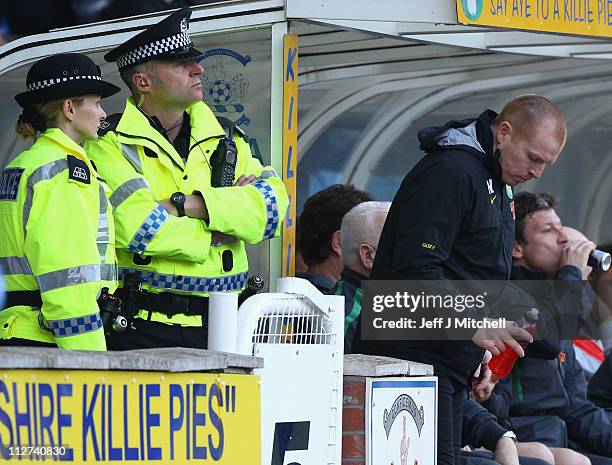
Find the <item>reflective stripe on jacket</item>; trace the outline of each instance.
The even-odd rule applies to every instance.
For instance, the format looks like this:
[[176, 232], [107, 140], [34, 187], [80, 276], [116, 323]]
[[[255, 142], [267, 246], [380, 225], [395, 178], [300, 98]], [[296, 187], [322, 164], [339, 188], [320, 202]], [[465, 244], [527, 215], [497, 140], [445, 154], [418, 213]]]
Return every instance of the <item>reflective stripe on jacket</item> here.
[[114, 247], [114, 226], [111, 206], [107, 198], [108, 188], [97, 177], [96, 172], [83, 149], [59, 129], [51, 128], [44, 132], [30, 149], [20, 154], [0, 175], [0, 265], [4, 273], [8, 291], [40, 291], [43, 303], [40, 310], [25, 306], [15, 306], [0, 311], [1, 338], [19, 338], [54, 343], [65, 349], [105, 350], [106, 346], [96, 299], [102, 287], [108, 287], [112, 293], [116, 287], [117, 268]]
[[[86, 146], [88, 153], [113, 191], [110, 200], [113, 205], [116, 225], [117, 253], [121, 275], [134, 271], [141, 275], [143, 288], [151, 292], [174, 292], [196, 295], [207, 295], [211, 291], [240, 291], [245, 285], [248, 265], [244, 242], [255, 243], [278, 236], [288, 203], [284, 184], [271, 167], [264, 167], [251, 155], [249, 143], [236, 134], [238, 157], [235, 179], [242, 175], [253, 174], [259, 178], [255, 183], [239, 187], [212, 188], [210, 183], [211, 175], [210, 158], [225, 133], [212, 111], [201, 101], [186, 109], [190, 116], [191, 138], [189, 155], [186, 164], [170, 142], [152, 126], [130, 97], [119, 121], [96, 141], [90, 141]], [[209, 216], [208, 224], [200, 219], [171, 216], [159, 202], [178, 191], [188, 194], [199, 192], [205, 200]], [[201, 326], [201, 316], [174, 315], [171, 319], [160, 313], [153, 313], [152, 320], [186, 326]], [[221, 245], [211, 246], [211, 238], [214, 231], [233, 236], [239, 240]]]

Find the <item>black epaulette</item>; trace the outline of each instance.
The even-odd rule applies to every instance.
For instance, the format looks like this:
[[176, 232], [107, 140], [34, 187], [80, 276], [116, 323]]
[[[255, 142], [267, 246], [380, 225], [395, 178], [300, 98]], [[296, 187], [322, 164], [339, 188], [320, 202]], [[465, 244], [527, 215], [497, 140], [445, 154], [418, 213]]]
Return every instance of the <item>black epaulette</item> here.
[[249, 138], [245, 132], [232, 121], [228, 119], [223, 117], [217, 116], [219, 122], [225, 131], [226, 135], [229, 135], [229, 130], [233, 125], [233, 130], [235, 134], [238, 134], [242, 138], [248, 143], [249, 142]]
[[122, 117], [123, 113], [116, 113], [109, 116], [99, 124], [98, 135], [100, 137], [104, 136], [107, 132], [116, 130], [117, 127]]

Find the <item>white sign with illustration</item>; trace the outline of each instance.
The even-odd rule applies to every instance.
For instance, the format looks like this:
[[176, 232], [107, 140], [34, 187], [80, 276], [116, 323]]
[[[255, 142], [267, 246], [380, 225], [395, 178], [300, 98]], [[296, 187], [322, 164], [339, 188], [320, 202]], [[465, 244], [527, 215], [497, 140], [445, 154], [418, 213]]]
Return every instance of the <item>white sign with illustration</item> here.
[[437, 430], [437, 377], [396, 377], [394, 378], [368, 378], [366, 389], [366, 465], [436, 465]]
[[201, 62], [205, 60], [206, 71], [202, 78], [204, 99], [216, 113], [231, 118], [238, 126], [247, 125], [251, 122], [245, 113], [245, 101], [248, 95], [249, 81], [245, 76], [246, 66], [252, 61], [249, 55], [245, 56], [236, 51], [223, 48], [218, 48], [207, 51], [200, 58]]
[[260, 111], [253, 115], [253, 108], [269, 108], [269, 98], [270, 78], [269, 73], [260, 72], [261, 66], [265, 63], [269, 63], [268, 49], [262, 47], [262, 43], [256, 40], [254, 44], [235, 44], [235, 48], [216, 47], [206, 50], [198, 59], [204, 70], [202, 80], [204, 100], [218, 117], [222, 117], [231, 121], [248, 135], [252, 154], [266, 164], [269, 163], [269, 124], [270, 116]]

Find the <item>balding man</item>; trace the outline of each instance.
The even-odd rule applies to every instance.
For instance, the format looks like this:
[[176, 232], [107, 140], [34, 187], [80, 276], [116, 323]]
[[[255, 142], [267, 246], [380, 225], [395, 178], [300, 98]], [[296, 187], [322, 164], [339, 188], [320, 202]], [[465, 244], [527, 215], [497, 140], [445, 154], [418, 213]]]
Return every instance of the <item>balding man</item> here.
[[379, 240], [391, 203], [386, 202], [366, 201], [352, 208], [343, 218], [340, 231], [341, 247], [345, 265], [341, 273], [341, 277], [332, 292], [336, 295], [343, 295], [345, 299], [345, 353], [351, 353], [351, 347], [357, 324], [361, 311], [362, 281], [368, 278], [373, 265]]
[[[562, 112], [550, 101], [538, 95], [523, 95], [513, 99], [505, 105], [500, 114], [487, 110], [478, 117], [461, 121], [452, 121], [441, 127], [431, 127], [419, 131], [420, 147], [427, 154], [407, 175], [393, 201], [380, 241], [371, 279], [384, 280], [507, 280], [510, 273], [514, 235], [514, 218], [513, 187], [527, 180], [540, 177], [546, 166], [555, 162], [565, 144], [566, 124]], [[522, 356], [524, 351], [511, 336], [532, 339], [529, 335], [515, 327], [508, 330], [479, 329], [469, 341], [361, 341], [359, 352], [380, 354], [432, 364], [438, 377], [439, 432], [438, 437], [438, 464], [443, 465], [459, 464], [462, 408], [468, 381], [486, 349], [496, 354], [503, 350], [505, 341]], [[466, 311], [462, 316], [478, 318], [483, 316]]]
[[[589, 391], [598, 389], [598, 384], [601, 379], [601, 373], [609, 368], [599, 369], [605, 354], [609, 352], [606, 364], [610, 364], [611, 359], [609, 350], [612, 346], [612, 311], [610, 307], [611, 288], [609, 282], [612, 278], [612, 268], [606, 271], [594, 270], [587, 265], [583, 279], [588, 279], [596, 295], [596, 302], [593, 308], [592, 321], [596, 326], [592, 334], [598, 335], [599, 339], [592, 340], [583, 333], [579, 334], [574, 343], [574, 349], [576, 353], [576, 357], [589, 381]], [[581, 232], [573, 228], [564, 226], [563, 229], [569, 241], [588, 241], [587, 237]], [[600, 373], [594, 383], [592, 378], [596, 372]], [[612, 399], [612, 392], [607, 385], [608, 394]], [[607, 246], [599, 246], [600, 250], [606, 251]], [[612, 410], [608, 414], [612, 419]], [[595, 403], [601, 406], [597, 401]]]
[[[539, 441], [551, 446], [565, 447], [566, 436], [572, 447], [589, 458], [593, 465], [612, 465], [612, 424], [605, 411], [587, 400], [585, 375], [577, 360], [571, 340], [560, 340], [558, 349], [559, 355], [552, 359], [536, 358], [531, 351], [537, 344], [528, 345], [526, 358], [518, 361], [511, 373], [495, 387], [494, 394], [485, 405], [502, 423], [508, 418], [519, 441]], [[594, 294], [588, 285], [571, 286], [571, 282], [582, 283], [591, 271], [587, 265], [588, 255], [596, 246], [577, 230], [563, 227], [555, 209], [555, 199], [551, 195], [522, 192], [516, 196], [516, 239], [513, 255], [512, 279], [519, 285], [547, 280], [549, 285], [538, 288], [540, 292], [549, 289], [548, 294], [537, 299], [542, 318], [547, 314], [555, 314], [557, 321], [539, 320], [538, 325], [547, 331], [558, 321], [561, 339], [571, 338], [578, 324], [564, 325], [562, 320], [586, 314], [593, 305]], [[552, 448], [556, 464], [570, 464], [581, 463], [566, 450]], [[550, 340], [537, 343], [555, 343]]]

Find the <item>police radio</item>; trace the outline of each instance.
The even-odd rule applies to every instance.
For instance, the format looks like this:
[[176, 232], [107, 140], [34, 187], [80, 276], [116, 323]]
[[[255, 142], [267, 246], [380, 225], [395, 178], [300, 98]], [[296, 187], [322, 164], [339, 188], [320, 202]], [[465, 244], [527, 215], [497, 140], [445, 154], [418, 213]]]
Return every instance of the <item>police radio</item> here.
[[234, 182], [235, 173], [237, 161], [237, 149], [236, 144], [233, 138], [234, 126], [232, 123], [229, 127], [229, 132], [227, 136], [221, 140], [211, 157], [211, 183], [212, 187], [225, 187], [232, 186]]

